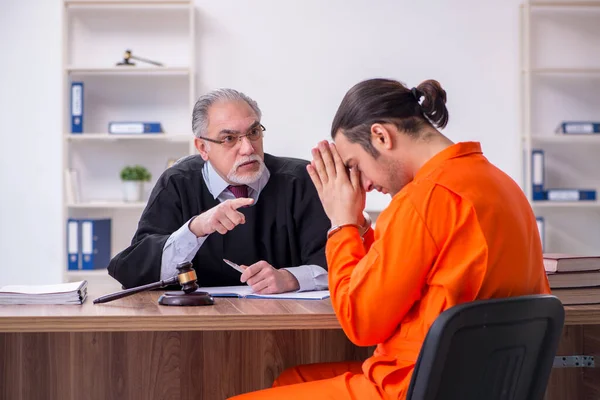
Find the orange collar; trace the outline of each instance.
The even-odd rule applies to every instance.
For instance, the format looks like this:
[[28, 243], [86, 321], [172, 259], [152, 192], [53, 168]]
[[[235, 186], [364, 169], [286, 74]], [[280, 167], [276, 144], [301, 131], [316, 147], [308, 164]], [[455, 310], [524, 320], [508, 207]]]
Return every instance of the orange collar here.
[[450, 159], [464, 156], [475, 153], [482, 154], [481, 146], [479, 142], [461, 142], [454, 144], [439, 152], [427, 161], [417, 172], [415, 176], [415, 180], [427, 176], [436, 169], [444, 162]]

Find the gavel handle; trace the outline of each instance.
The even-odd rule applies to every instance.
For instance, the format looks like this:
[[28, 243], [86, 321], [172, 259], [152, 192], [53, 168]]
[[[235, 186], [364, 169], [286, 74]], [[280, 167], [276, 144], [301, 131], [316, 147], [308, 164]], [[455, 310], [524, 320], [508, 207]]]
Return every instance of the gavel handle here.
[[95, 304], [104, 303], [118, 299], [137, 293], [148, 290], [160, 288], [178, 283], [178, 276], [175, 276], [166, 280], [162, 280], [158, 282], [145, 285], [133, 288], [99, 297], [92, 302]]

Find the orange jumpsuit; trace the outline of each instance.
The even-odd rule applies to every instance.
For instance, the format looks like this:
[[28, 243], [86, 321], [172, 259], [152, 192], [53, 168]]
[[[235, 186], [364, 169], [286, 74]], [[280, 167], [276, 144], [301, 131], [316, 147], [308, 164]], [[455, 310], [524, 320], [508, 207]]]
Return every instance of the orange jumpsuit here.
[[535, 217], [523, 192], [513, 180], [490, 163], [482, 154], [480, 144], [475, 142], [453, 144], [430, 159], [417, 173], [414, 180], [393, 197], [390, 204], [378, 217], [375, 232], [369, 230], [363, 243], [355, 227], [347, 227], [337, 232], [327, 241], [326, 252], [329, 269], [329, 286], [332, 304], [343, 330], [352, 342], [360, 346], [377, 345], [374, 355], [362, 363], [315, 364], [290, 368], [282, 373], [272, 388], [240, 396], [234, 399], [404, 399], [419, 351], [430, 325], [441, 312], [457, 304], [480, 299], [546, 293], [550, 291], [543, 264], [541, 244]]

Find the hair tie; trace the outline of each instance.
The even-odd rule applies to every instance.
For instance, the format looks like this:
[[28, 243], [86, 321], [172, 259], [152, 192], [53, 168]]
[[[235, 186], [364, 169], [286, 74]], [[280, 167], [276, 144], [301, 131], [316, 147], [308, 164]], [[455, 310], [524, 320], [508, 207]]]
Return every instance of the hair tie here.
[[421, 91], [415, 87], [414, 86], [411, 90], [411, 92], [413, 96], [420, 105], [420, 99], [423, 95]]

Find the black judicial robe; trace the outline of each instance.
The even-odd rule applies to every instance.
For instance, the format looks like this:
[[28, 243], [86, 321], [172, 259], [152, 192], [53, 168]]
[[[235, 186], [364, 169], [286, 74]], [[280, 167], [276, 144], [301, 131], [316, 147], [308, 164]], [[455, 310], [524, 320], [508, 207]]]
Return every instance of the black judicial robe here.
[[[276, 268], [291, 267], [308, 264], [315, 264], [327, 269], [325, 254], [326, 233], [330, 226], [330, 222], [324, 211], [315, 188], [306, 170], [307, 161], [298, 159], [277, 157], [265, 153], [264, 161], [270, 173], [269, 181], [261, 192], [258, 201], [252, 206], [238, 209], [245, 215], [246, 223], [239, 225], [224, 235], [216, 232], [208, 236], [192, 261], [200, 286], [217, 286], [240, 285], [240, 273], [223, 262], [223, 257], [239, 264], [250, 265], [263, 259]], [[200, 155], [187, 158], [167, 169], [161, 176], [153, 189], [130, 246], [114, 257], [108, 267], [109, 274], [127, 288], [159, 281], [163, 249], [168, 237], [191, 218], [219, 204], [207, 188], [202, 173], [204, 162]]]

